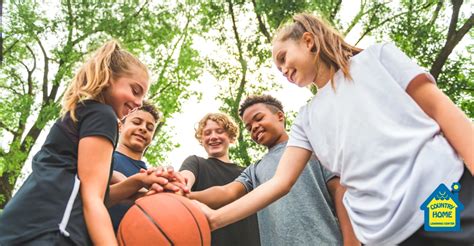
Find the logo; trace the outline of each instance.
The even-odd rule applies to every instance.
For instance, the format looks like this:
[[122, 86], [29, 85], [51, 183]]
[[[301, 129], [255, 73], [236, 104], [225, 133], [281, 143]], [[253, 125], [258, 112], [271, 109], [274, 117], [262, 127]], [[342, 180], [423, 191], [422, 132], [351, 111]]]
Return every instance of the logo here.
[[460, 220], [460, 213], [464, 208], [463, 204], [459, 201], [458, 194], [461, 187], [459, 183], [452, 183], [452, 193], [444, 184], [440, 184], [419, 208], [424, 211], [424, 231], [461, 231]]

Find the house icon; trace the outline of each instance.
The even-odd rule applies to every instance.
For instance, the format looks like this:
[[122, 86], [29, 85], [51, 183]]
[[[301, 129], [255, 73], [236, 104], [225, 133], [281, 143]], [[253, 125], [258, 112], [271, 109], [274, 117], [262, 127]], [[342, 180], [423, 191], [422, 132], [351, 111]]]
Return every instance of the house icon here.
[[419, 208], [424, 211], [424, 231], [461, 231], [460, 220], [460, 213], [464, 208], [463, 204], [459, 201], [458, 194], [461, 187], [459, 183], [452, 183], [452, 193], [444, 184], [440, 184]]

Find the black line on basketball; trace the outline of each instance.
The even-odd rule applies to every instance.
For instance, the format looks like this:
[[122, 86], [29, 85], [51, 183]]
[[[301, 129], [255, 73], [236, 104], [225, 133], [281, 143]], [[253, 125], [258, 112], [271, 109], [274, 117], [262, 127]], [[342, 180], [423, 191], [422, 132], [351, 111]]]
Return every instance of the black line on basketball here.
[[123, 231], [122, 233], [123, 229], [122, 227], [119, 227], [119, 231], [118, 235], [120, 236], [123, 246], [127, 245], [126, 244], [123, 236]]
[[144, 214], [148, 220], [152, 222], [159, 230], [162, 234], [168, 241], [171, 245], [172, 246], [174, 246], [174, 243], [172, 241], [163, 230], [160, 226], [160, 225], [156, 223], [152, 217], [148, 215], [146, 211], [141, 207], [137, 204], [135, 204]]
[[[197, 220], [194, 216], [193, 212], [186, 206], [186, 204], [181, 201], [179, 200], [181, 199], [172, 198], [174, 199], [181, 203], [188, 211], [191, 215], [197, 226], [199, 233], [201, 244], [201, 246], [203, 246], [203, 242], [202, 233], [200, 226]], [[168, 195], [172, 197], [174, 196], [170, 195]]]

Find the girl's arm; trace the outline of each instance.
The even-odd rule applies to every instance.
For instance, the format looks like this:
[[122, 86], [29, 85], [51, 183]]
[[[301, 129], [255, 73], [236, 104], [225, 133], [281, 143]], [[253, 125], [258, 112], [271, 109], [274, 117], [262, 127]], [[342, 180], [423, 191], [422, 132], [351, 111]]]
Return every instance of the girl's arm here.
[[84, 216], [88, 231], [94, 245], [117, 245], [117, 243], [109, 215], [104, 203], [104, 199], [110, 170], [113, 147], [112, 143], [104, 137], [95, 136], [83, 137], [79, 142], [78, 153], [78, 175], [81, 182], [80, 192], [82, 199]]
[[449, 142], [457, 152], [461, 156], [472, 175], [474, 175], [474, 126], [464, 113], [434, 84], [431, 81], [426, 74], [420, 74], [413, 79], [409, 84], [406, 91], [416, 102], [423, 110], [428, 115], [438, 123], [443, 133]]
[[311, 156], [311, 152], [305, 149], [296, 147], [288, 147], [285, 151], [279, 163], [276, 173], [272, 178], [241, 198], [217, 210], [212, 210], [206, 207], [202, 204], [198, 204], [206, 215], [212, 231], [245, 218], [255, 213], [288, 193], [307, 163]]
[[341, 232], [342, 233], [344, 246], [354, 245], [361, 245], [354, 233], [349, 217], [342, 201], [344, 194], [346, 190], [340, 183], [340, 178], [336, 177], [337, 178], [333, 178], [327, 182], [328, 191], [329, 191], [332, 197], [337, 216], [339, 221]]

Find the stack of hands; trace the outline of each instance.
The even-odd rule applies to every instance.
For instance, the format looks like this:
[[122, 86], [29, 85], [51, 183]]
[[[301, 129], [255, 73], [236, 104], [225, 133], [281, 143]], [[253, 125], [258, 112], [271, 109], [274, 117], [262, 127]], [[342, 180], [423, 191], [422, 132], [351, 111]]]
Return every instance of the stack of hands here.
[[[146, 170], [141, 169], [139, 173], [128, 178], [130, 178], [138, 180], [143, 186], [133, 197], [129, 197], [133, 200], [143, 196], [149, 195], [161, 192], [171, 192], [179, 195], [186, 196], [190, 191], [188, 187], [186, 186], [187, 182], [186, 178], [181, 175], [180, 173], [175, 171], [173, 167], [169, 166], [167, 167], [152, 167]], [[127, 179], [127, 177], [120, 172], [114, 171], [110, 183], [111, 185], [116, 184], [123, 181]]]

